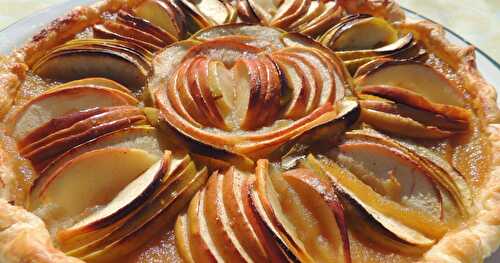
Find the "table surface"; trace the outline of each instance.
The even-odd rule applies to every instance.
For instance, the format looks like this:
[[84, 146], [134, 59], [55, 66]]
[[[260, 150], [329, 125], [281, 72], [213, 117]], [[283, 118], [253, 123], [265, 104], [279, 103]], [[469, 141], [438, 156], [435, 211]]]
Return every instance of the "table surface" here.
[[[477, 47], [481, 49], [495, 60], [500, 62], [500, 31], [497, 26], [500, 25], [500, 0], [397, 0], [401, 5], [425, 16], [449, 28]], [[68, 0], [18, 0], [14, 1], [10, 0], [0, 0], [0, 30], [14, 22], [35, 12]]]

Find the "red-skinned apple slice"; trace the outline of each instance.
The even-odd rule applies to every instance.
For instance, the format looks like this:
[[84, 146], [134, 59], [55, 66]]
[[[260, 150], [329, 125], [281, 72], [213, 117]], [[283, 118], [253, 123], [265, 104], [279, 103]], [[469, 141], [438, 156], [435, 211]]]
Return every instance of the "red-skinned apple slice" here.
[[264, 99], [263, 105], [263, 109], [268, 109], [261, 115], [263, 126], [271, 123], [277, 119], [280, 110], [281, 102], [281, 92], [283, 88], [282, 77], [282, 73], [279, 68], [269, 56], [264, 56], [260, 58], [261, 64], [265, 69], [265, 77], [267, 80], [267, 87]]
[[121, 23], [138, 29], [144, 32], [146, 32], [152, 35], [157, 39], [161, 40], [163, 46], [168, 45], [177, 41], [178, 39], [170, 33], [146, 20], [142, 19], [124, 11], [120, 10], [117, 16], [117, 21]]
[[176, 247], [179, 254], [183, 261], [189, 263], [195, 263], [191, 250], [190, 246], [190, 242], [188, 230], [188, 219], [186, 214], [182, 214], [178, 216], [174, 229], [175, 238], [176, 242]]
[[312, 88], [307, 80], [306, 74], [300, 66], [287, 56], [277, 53], [271, 55], [274, 60], [282, 71], [286, 80], [287, 89], [291, 89], [292, 95], [290, 101], [283, 114], [285, 118], [298, 119], [302, 117], [306, 114], [307, 105]]
[[208, 86], [212, 94], [215, 95], [215, 102], [217, 107], [219, 111], [225, 119], [225, 123], [230, 127], [235, 126], [230, 119], [231, 112], [234, 108], [235, 92], [236, 88], [233, 81], [233, 75], [231, 70], [227, 69], [223, 63], [215, 60], [211, 60], [208, 65], [208, 77], [207, 75]]
[[10, 129], [9, 133], [15, 138], [21, 139], [38, 126], [35, 125], [43, 124], [55, 118], [60, 117], [68, 113], [94, 108], [99, 107], [104, 107], [126, 105], [133, 105], [138, 102], [128, 101], [115, 90], [92, 87], [75, 87], [52, 92], [39, 96], [30, 101], [18, 111], [10, 121], [13, 125]]
[[255, 262], [259, 262], [259, 259], [270, 259], [274, 262], [283, 262], [284, 259], [279, 248], [271, 236], [264, 227], [252, 207], [250, 197], [252, 179], [248, 178], [238, 170], [230, 168], [224, 176], [222, 193], [225, 210], [229, 218], [229, 224], [236, 237], [237, 241], [241, 247]]
[[304, 24], [306, 24], [310, 22], [320, 15], [323, 11], [325, 7], [325, 2], [321, 1], [310, 1], [307, 12], [302, 17], [297, 20], [296, 20], [289, 25], [288, 28], [296, 32], [298, 28]]
[[464, 100], [462, 92], [441, 73], [430, 66], [419, 62], [411, 61], [404, 61], [384, 60], [380, 62], [375, 61], [371, 62], [377, 65], [363, 75], [356, 77], [356, 82], [361, 90], [362, 86], [373, 85], [387, 85], [396, 86], [400, 88], [409, 90], [426, 98], [430, 101], [434, 103], [463, 107], [464, 105]]
[[171, 154], [170, 152], [166, 152], [164, 157], [160, 160], [159, 160], [138, 177], [131, 182], [122, 190], [107, 204], [103, 208], [99, 209], [70, 227], [57, 232], [59, 237], [77, 235], [85, 233], [108, 226], [118, 221], [141, 205], [141, 203], [151, 195], [159, 185], [161, 180], [170, 164]]
[[[77, 215], [94, 206], [108, 203], [118, 192], [152, 165], [158, 158], [142, 150], [135, 149], [116, 148], [112, 149], [104, 149], [88, 152], [68, 162], [55, 173], [42, 189], [39, 196], [34, 198], [33, 203], [35, 208], [50, 204], [55, 207], [55, 211], [52, 210], [51, 217], [71, 217]], [[85, 195], [88, 198], [80, 198]]]
[[[139, 112], [139, 114], [135, 114], [132, 110], [128, 112], [113, 111], [94, 116], [87, 120], [84, 120], [74, 125], [74, 129], [71, 127], [67, 129], [68, 135], [67, 137], [57, 138], [27, 152], [22, 155], [31, 161], [37, 170], [44, 166], [60, 154], [76, 146], [86, 142], [107, 133], [129, 127], [135, 123], [147, 120], [139, 109], [134, 109]], [[97, 119], [95, 127], [93, 124], [93, 119]], [[65, 135], [66, 131], [61, 131], [61, 135]], [[102, 120], [102, 124], [98, 122]], [[53, 134], [58, 136], [58, 133]]]
[[104, 21], [104, 23], [102, 24], [95, 25], [92, 27], [94, 36], [97, 38], [110, 39], [117, 39], [130, 42], [138, 45], [152, 52], [155, 52], [162, 48], [162, 43], [157, 39], [153, 36], [149, 34], [128, 26], [112, 21]]
[[442, 115], [453, 120], [466, 121], [470, 119], [470, 113], [466, 110], [460, 107], [455, 106], [436, 103], [432, 102], [426, 98], [410, 90], [391, 86], [377, 85], [379, 86], [367, 86], [363, 87], [361, 92], [367, 94], [378, 96], [387, 99], [400, 103], [402, 103], [418, 109]]
[[[317, 243], [316, 245], [322, 249], [324, 259], [330, 262], [351, 262], [350, 254], [349, 241], [346, 222], [344, 216], [343, 207], [339, 199], [333, 186], [329, 180], [316, 175], [310, 169], [293, 169], [282, 174], [283, 178], [287, 181], [290, 186], [298, 195], [308, 210], [318, 222], [320, 233], [326, 244]], [[336, 224], [331, 223], [336, 221]]]
[[85, 79], [81, 79], [72, 81], [59, 85], [52, 87], [43, 93], [47, 93], [55, 91], [62, 89], [80, 86], [93, 86], [106, 88], [115, 89], [117, 90], [128, 94], [131, 95], [131, 91], [129, 89], [122, 85], [110, 79], [104, 78], [83, 78]]
[[257, 0], [248, 0], [248, 2], [250, 6], [255, 14], [260, 20], [262, 24], [269, 24], [278, 9], [279, 5], [278, 7], [274, 2], [275, 1]]
[[311, 0], [284, 0], [276, 12], [276, 13], [272, 19], [271, 25], [282, 28], [288, 28], [288, 26], [305, 15], [307, 12]]
[[196, 262], [216, 262], [217, 260], [221, 260], [220, 255], [217, 259], [213, 253], [211, 247], [207, 242], [206, 237], [208, 236], [207, 233], [202, 233], [202, 227], [200, 222], [203, 216], [201, 215], [202, 211], [200, 207], [200, 203], [203, 199], [202, 191], [197, 193], [190, 202], [187, 212], [189, 227], [188, 226], [189, 233], [190, 247], [192, 252], [193, 258]]
[[242, 250], [237, 241], [228, 223], [229, 219], [224, 209], [222, 191], [222, 186], [224, 175], [217, 172], [214, 172], [211, 176], [207, 184], [204, 196], [205, 197], [204, 206], [204, 211], [203, 211], [207, 226], [208, 233], [211, 237], [215, 247], [220, 255], [224, 258], [225, 261], [232, 262], [248, 262], [249, 256], [241, 252]]
[[306, 35], [315, 37], [323, 33], [329, 29], [333, 25], [337, 24], [340, 20], [343, 14], [344, 9], [339, 6], [337, 1], [329, 1], [325, 3], [325, 7], [321, 14], [314, 18], [313, 20], [306, 24], [300, 25], [299, 32]]
[[204, 16], [215, 24], [217, 25], [223, 24], [230, 21], [231, 17], [230, 10], [229, 11], [223, 1], [215, 0], [206, 0], [196, 1], [184, 0], [184, 2], [189, 2], [193, 4], [200, 13], [200, 14]]
[[236, 7], [238, 16], [243, 22], [248, 23], [253, 23], [257, 24], [259, 21], [259, 19], [251, 7], [248, 1], [249, 0], [237, 0], [237, 4]]
[[227, 130], [227, 127], [223, 119], [215, 102], [215, 97], [210, 88], [208, 82], [208, 73], [209, 75], [208, 66], [210, 61], [211, 60], [205, 57], [200, 57], [197, 61], [193, 63], [193, 67], [190, 71], [190, 76], [194, 76], [193, 82], [189, 81], [194, 85], [190, 85], [191, 94], [195, 99], [202, 110], [204, 112], [207, 114], [212, 126], [220, 129]]
[[185, 34], [185, 28], [184, 21], [185, 23], [184, 13], [171, 4], [170, 1], [151, 0], [147, 0], [136, 6], [133, 10], [134, 14], [144, 19], [161, 28], [171, 34], [177, 39], [182, 39]]

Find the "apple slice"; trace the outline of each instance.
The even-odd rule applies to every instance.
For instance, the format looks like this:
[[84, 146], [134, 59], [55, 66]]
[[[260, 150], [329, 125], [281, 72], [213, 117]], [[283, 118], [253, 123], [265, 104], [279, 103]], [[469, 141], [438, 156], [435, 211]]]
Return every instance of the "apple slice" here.
[[325, 7], [325, 2], [321, 1], [310, 1], [307, 11], [302, 17], [297, 20], [293, 21], [288, 27], [290, 30], [297, 31], [298, 28], [304, 24], [311, 22], [311, 21], [322, 13]]
[[421, 163], [411, 159], [403, 153], [393, 148], [390, 148], [380, 144], [364, 142], [355, 142], [347, 141], [339, 145], [340, 156], [352, 158], [353, 161], [362, 166], [369, 171], [375, 176], [375, 180], [382, 182], [382, 184], [391, 184], [395, 185], [393, 189], [387, 188], [387, 192], [396, 191], [392, 196], [403, 205], [424, 211], [428, 214], [440, 220], [443, 211], [440, 193], [436, 186], [436, 182], [432, 180], [433, 177], [427, 169]]
[[[148, 241], [159, 229], [168, 225], [168, 220], [173, 220], [177, 214], [186, 205], [196, 192], [200, 188], [204, 185], [208, 176], [206, 169], [203, 169], [197, 172], [196, 168], [192, 162], [182, 169], [175, 169], [162, 184], [158, 190], [125, 222], [109, 232], [94, 239], [86, 238], [87, 242], [82, 246], [73, 249], [66, 253], [69, 255], [79, 257], [98, 257], [113, 256], [114, 251], [117, 253], [127, 253]], [[128, 251], [122, 249], [128, 246], [134, 247]], [[138, 236], [142, 237], [135, 240], [133, 236]], [[127, 240], [134, 240], [128, 244], [126, 242]], [[174, 211], [176, 211], [175, 214], [167, 214]], [[109, 251], [109, 255], [105, 254]]]
[[188, 184], [188, 186], [185, 190], [178, 192], [174, 198], [175, 200], [167, 206], [152, 219], [140, 228], [135, 230], [126, 236], [110, 244], [103, 248], [82, 257], [82, 260], [89, 262], [93, 262], [97, 261], [101, 262], [106, 261], [114, 261], [123, 257], [137, 249], [159, 233], [165, 231], [165, 227], [174, 222], [177, 216], [186, 206], [196, 193], [206, 182], [208, 176], [206, 169], [202, 169]]
[[248, 130], [256, 129], [261, 127], [261, 123], [257, 122], [262, 103], [261, 96], [266, 84], [262, 82], [261, 76], [259, 70], [259, 63], [257, 60], [243, 59], [239, 59], [236, 63], [233, 69], [234, 73], [234, 81], [239, 84], [236, 88], [235, 93], [237, 94], [236, 99], [235, 115], [241, 129]]
[[[132, 90], [140, 90], [145, 84], [147, 73], [149, 67], [147, 59], [150, 53], [142, 54], [148, 50], [135, 51], [116, 46], [117, 40], [103, 40], [91, 40], [107, 43], [102, 46], [90, 46], [93, 42], [78, 40], [71, 41], [65, 44], [61, 49], [50, 52], [33, 65], [33, 72], [43, 78], [64, 82], [90, 77], [103, 77], [116, 81]], [[125, 42], [127, 46], [131, 46], [132, 43]]]
[[309, 168], [313, 169], [315, 173], [327, 176], [350, 198], [362, 207], [385, 228], [399, 238], [414, 245], [427, 247], [432, 245], [447, 232], [448, 226], [439, 220], [423, 211], [404, 206], [380, 195], [354, 175], [339, 166], [335, 163], [327, 160], [319, 161], [311, 155], [307, 158], [307, 163]]
[[226, 6], [222, 1], [216, 0], [200, 0], [196, 1], [190, 0], [181, 0], [183, 4], [191, 9], [195, 13], [199, 16], [202, 16], [209, 21], [214, 25], [218, 25], [223, 24], [231, 20], [230, 14], [230, 10], [228, 10]]
[[233, 231], [235, 239], [233, 241], [236, 245], [242, 251], [255, 262], [259, 262], [259, 260], [267, 260], [271, 259], [274, 262], [283, 262], [284, 258], [272, 237], [261, 224], [260, 220], [253, 210], [249, 197], [251, 184], [251, 179], [241, 172], [231, 167], [224, 176], [222, 184], [222, 199], [226, 214], [228, 218], [229, 231]]
[[217, 108], [224, 118], [224, 121], [228, 126], [233, 127], [231, 119], [230, 121], [231, 111], [234, 109], [235, 93], [236, 88], [234, 84], [232, 71], [226, 68], [222, 62], [214, 60], [210, 60], [208, 65], [208, 69], [207, 84], [209, 89], [213, 95]]
[[209, 68], [210, 58], [202, 57], [193, 62], [192, 67], [189, 71], [190, 72], [189, 76], [190, 90], [193, 97], [202, 111], [205, 113], [210, 121], [212, 127], [215, 127], [223, 130], [227, 130], [227, 126], [217, 106], [215, 101], [219, 94], [214, 94], [210, 88], [208, 82]]
[[204, 209], [202, 212], [206, 222], [207, 231], [211, 238], [216, 250], [215, 254], [219, 254], [225, 261], [232, 262], [248, 262], [249, 256], [243, 253], [241, 247], [238, 247], [239, 243], [228, 225], [229, 220], [224, 208], [222, 192], [222, 184], [224, 179], [224, 175], [217, 172], [213, 172], [202, 195], [205, 199], [203, 205]]
[[266, 80], [267, 86], [264, 98], [263, 99], [263, 109], [270, 109], [259, 115], [261, 116], [260, 121], [265, 125], [269, 125], [277, 120], [280, 112], [282, 102], [281, 97], [283, 88], [282, 73], [277, 65], [268, 55], [259, 57], [259, 59], [262, 66], [261, 74]]
[[[47, 163], [66, 151], [76, 146], [86, 142], [107, 133], [129, 127], [135, 123], [142, 122], [146, 120], [145, 116], [138, 109], [134, 108], [133, 110], [121, 112], [119, 110], [101, 114], [80, 122], [60, 133], [55, 133], [54, 136], [63, 136], [62, 138], [57, 138], [29, 151], [23, 153], [24, 158], [31, 160], [36, 170], [42, 167]], [[96, 125], [92, 127], [94, 119], [96, 121]], [[140, 113], [139, 114], [135, 114], [134, 110]], [[66, 133], [68, 137], [64, 136]]]
[[149, 34], [132, 27], [125, 25], [112, 21], [104, 21], [104, 23], [92, 26], [94, 37], [98, 38], [109, 39], [117, 39], [130, 42], [138, 45], [152, 52], [156, 52], [161, 49], [162, 45], [161, 41], [155, 37]]
[[186, 33], [185, 30], [185, 17], [184, 13], [169, 1], [151, 0], [144, 1], [133, 9], [134, 14], [139, 17], [146, 20], [159, 27], [166, 31], [172, 35], [177, 39], [183, 39]]
[[400, 103], [419, 109], [442, 115], [450, 119], [460, 121], [466, 121], [470, 119], [470, 113], [466, 110], [460, 107], [455, 106], [436, 103], [432, 102], [426, 98], [410, 90], [394, 87], [381, 85], [379, 86], [366, 86], [362, 88], [362, 93], [367, 94], [373, 95], [377, 96]]
[[104, 107], [126, 105], [132, 105], [134, 104], [126, 100], [115, 91], [109, 89], [105, 89], [90, 87], [76, 87], [74, 88], [64, 89], [39, 96], [31, 100], [18, 111], [9, 122], [13, 125], [9, 128], [9, 132], [15, 139], [20, 139], [26, 136], [41, 124], [45, 124], [51, 120], [62, 116], [66, 114], [78, 111], [86, 110], [98, 107]]
[[357, 85], [360, 89], [364, 86], [371, 85], [386, 85], [395, 86], [400, 88], [409, 90], [426, 98], [430, 101], [436, 103], [461, 107], [464, 107], [464, 101], [463, 92], [453, 84], [441, 73], [430, 66], [419, 62], [411, 61], [404, 61], [384, 60], [379, 62], [375, 61], [373, 63], [377, 63], [373, 68], [364, 74], [355, 76]]
[[346, 60], [350, 60], [363, 58], [370, 57], [385, 56], [393, 54], [401, 51], [414, 45], [414, 39], [412, 33], [408, 33], [403, 37], [400, 38], [396, 41], [384, 46], [378, 48], [372, 49], [361, 50], [347, 51], [337, 51], [336, 53], [341, 59]]
[[192, 254], [190, 246], [190, 242], [188, 230], [188, 219], [186, 214], [182, 214], [178, 216], [174, 229], [175, 238], [176, 242], [176, 247], [179, 254], [181, 258], [184, 262], [191, 263], [195, 262]]
[[[138, 176], [152, 165], [158, 158], [142, 150], [121, 148], [115, 148], [113, 149], [104, 149], [88, 152], [68, 162], [55, 173], [42, 189], [38, 197], [33, 200], [34, 208], [49, 205], [54, 206], [55, 210], [50, 217], [65, 217], [67, 218], [75, 216], [98, 205], [103, 205], [109, 202], [122, 189]], [[85, 195], [88, 198], [80, 198]]]
[[251, 7], [249, 3], [249, 0], [237, 0], [237, 4], [236, 7], [238, 16], [243, 22], [248, 23], [256, 24], [260, 21]]
[[122, 10], [120, 10], [117, 15], [117, 21], [125, 25], [136, 28], [153, 36], [157, 39], [161, 40], [161, 46], [165, 46], [177, 42], [178, 39], [170, 33], [144, 19], [135, 16]]
[[141, 205], [141, 203], [151, 195], [159, 185], [165, 171], [169, 165], [171, 156], [171, 152], [166, 152], [164, 158], [159, 160], [143, 173], [143, 174], [136, 178], [124, 188], [107, 204], [102, 208], [97, 210], [70, 227], [59, 231], [57, 235], [59, 236], [69, 236], [82, 234], [106, 227], [118, 221]]
[[98, 126], [116, 121], [123, 118], [131, 118], [142, 114], [141, 110], [133, 106], [118, 106], [114, 107], [110, 107], [103, 109], [101, 113], [90, 116], [89, 117], [76, 122], [69, 127], [52, 131], [52, 133], [41, 138], [24, 147], [20, 148], [20, 153], [27, 156], [31, 153], [58, 140], [70, 138], [74, 136]]
[[271, 55], [271, 56], [280, 68], [283, 73], [286, 80], [287, 89], [291, 89], [291, 93], [292, 93], [290, 101], [284, 111], [283, 116], [286, 118], [294, 119], [298, 119], [304, 116], [307, 112], [307, 106], [311, 92], [311, 89], [314, 89], [307, 80], [306, 74], [302, 68], [294, 61], [287, 56], [283, 54], [276, 53]]
[[17, 145], [19, 150], [25, 147], [50, 135], [55, 132], [68, 128], [78, 122], [96, 115], [98, 115], [110, 110], [110, 107], [98, 107], [74, 112], [58, 117], [54, 118], [38, 127], [34, 129], [25, 136], [23, 138], [19, 139]]
[[72, 81], [59, 85], [52, 87], [43, 93], [48, 93], [54, 91], [71, 87], [84, 86], [92, 86], [108, 88], [113, 89], [129, 94], [131, 94], [130, 90], [124, 86], [112, 80], [104, 78], [83, 78], [85, 79], [81, 79]]
[[276, 13], [278, 9], [279, 6], [273, 1], [259, 0], [248, 0], [248, 2], [250, 6], [255, 14], [260, 20], [262, 24], [269, 24], [273, 17]]
[[52, 174], [69, 161], [87, 152], [99, 149], [110, 148], [133, 148], [143, 150], [158, 157], [159, 158], [162, 154], [165, 147], [162, 142], [161, 138], [158, 134], [156, 128], [145, 126], [139, 126], [123, 129], [109, 133], [87, 142], [71, 149], [59, 156], [42, 169], [41, 168], [40, 177], [36, 179], [31, 189], [31, 195], [36, 196], [36, 192], [44, 185], [46, 180], [51, 177]]
[[319, 257], [322, 257], [329, 262], [351, 262], [348, 233], [342, 205], [333, 186], [327, 178], [322, 178], [316, 175], [310, 169], [295, 169], [283, 173], [282, 176], [292, 189], [296, 192], [308, 211], [312, 214], [318, 225], [319, 235], [325, 240], [312, 245], [318, 247]]
[[282, 28], [287, 28], [294, 22], [304, 16], [307, 12], [311, 0], [284, 0], [282, 4], [279, 7], [272, 19], [270, 23], [273, 27], [274, 26]]
[[338, 3], [337, 1], [329, 1], [324, 3], [324, 7], [321, 13], [314, 17], [310, 22], [300, 25], [298, 31], [303, 34], [313, 37], [319, 36], [332, 27], [330, 26], [337, 24], [340, 20], [343, 15], [344, 10]]
[[[332, 29], [333, 33], [330, 38], [327, 37], [321, 42], [336, 51], [347, 50], [364, 50], [377, 48], [397, 41], [397, 31], [384, 19], [376, 17], [361, 17], [350, 19], [340, 23], [339, 25]], [[361, 36], [371, 36], [369, 37], [359, 37]]]

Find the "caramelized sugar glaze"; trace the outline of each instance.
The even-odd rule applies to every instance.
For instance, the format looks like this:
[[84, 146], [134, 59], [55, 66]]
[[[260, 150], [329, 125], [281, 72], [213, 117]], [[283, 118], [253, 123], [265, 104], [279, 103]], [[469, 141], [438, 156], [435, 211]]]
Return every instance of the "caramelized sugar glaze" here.
[[[430, 239], [434, 244], [445, 233], [461, 227], [474, 212], [474, 201], [490, 170], [491, 149], [485, 131], [482, 109], [472, 102], [474, 96], [457, 70], [431, 46], [421, 39], [423, 33], [410, 26], [392, 24], [396, 18], [383, 13], [383, 5], [361, 10], [363, 14], [350, 13], [351, 5], [343, 2], [300, 1], [303, 5], [291, 15], [279, 5], [291, 4], [286, 0], [267, 11], [257, 8], [259, 1], [212, 2], [222, 4], [226, 13], [214, 14], [201, 2], [197, 5], [189, 1], [146, 1], [129, 9], [104, 13], [87, 27], [72, 32], [75, 37], [28, 61], [29, 69], [2, 126], [6, 133], [2, 137], [3, 146], [12, 157], [17, 179], [16, 203], [43, 218], [58, 247], [70, 255], [94, 262], [113, 260], [114, 254], [131, 262], [179, 262], [187, 257], [180, 249], [179, 233], [184, 219], [189, 221], [191, 210], [209, 205], [206, 196], [212, 194], [216, 178], [238, 177], [231, 173], [234, 166], [245, 179], [243, 184], [254, 191], [241, 198], [253, 203], [264, 202], [262, 210], [254, 206], [252, 211], [265, 237], [271, 237], [268, 260], [274, 252], [280, 260], [325, 259], [327, 255], [318, 244], [322, 242], [337, 247], [338, 262], [412, 262], [419, 259], [430, 246], [414, 244]], [[156, 128], [162, 150], [170, 150], [179, 161], [189, 154], [200, 185], [181, 206], [159, 221], [160, 231], [152, 232], [130, 251], [117, 249], [103, 256], [98, 248], [85, 248], [86, 243], [65, 244], [60, 233], [106, 205], [101, 202], [73, 216], [61, 216], [48, 204], [33, 197], [40, 184], [51, 187], [41, 176], [57, 156], [40, 161], [35, 148], [24, 145], [15, 132], [23, 107], [44, 94], [64, 90], [64, 83], [92, 77], [108, 78], [119, 83], [115, 85], [93, 79], [91, 83], [73, 83], [72, 87], [114, 85], [136, 100], [129, 104], [141, 110], [130, 123], [117, 129], [150, 126]], [[292, 173], [306, 169], [336, 182], [332, 192], [341, 207], [330, 226], [321, 225], [327, 216], [315, 214], [311, 197], [301, 195], [299, 186], [291, 179], [284, 184], [280, 178], [294, 178]], [[397, 223], [391, 228], [388, 219], [378, 219], [371, 209], [392, 213], [413, 213], [442, 230], [428, 231], [419, 239]], [[219, 248], [225, 238], [216, 237], [199, 252], [194, 245], [190, 248], [194, 258], [205, 255], [207, 260], [232, 259], [239, 261], [246, 259], [242, 243], [231, 251]], [[385, 77], [379, 72], [391, 70], [404, 76], [407, 66], [422, 73], [408, 84]], [[381, 197], [380, 201], [352, 193], [355, 187], [342, 179], [350, 176]], [[444, 87], [431, 99], [433, 90], [422, 88], [423, 78], [431, 78]], [[377, 210], [377, 202], [384, 203], [387, 198], [401, 206], [402, 210]], [[415, 181], [406, 190], [404, 175], [423, 182], [421, 192], [414, 195]], [[265, 227], [266, 209], [271, 209], [280, 223]], [[306, 230], [322, 230], [315, 241], [300, 239]], [[336, 227], [341, 232], [344, 225], [347, 232], [336, 240], [325, 233]], [[214, 236], [220, 230], [202, 225], [210, 223], [210, 218], [201, 220], [202, 230]], [[300, 200], [293, 204], [279, 198], [287, 195], [287, 186], [292, 187], [290, 200]], [[292, 216], [301, 209], [309, 212], [304, 220]], [[214, 84], [214, 74], [227, 74], [219, 83]], [[383, 156], [378, 158], [362, 157], [363, 153]], [[440, 203], [433, 211], [426, 202]], [[277, 189], [262, 192], [254, 189], [269, 187]], [[117, 220], [125, 225], [132, 215]], [[313, 20], [313, 14], [327, 17], [322, 20]], [[360, 38], [361, 34], [373, 34], [373, 38]], [[94, 67], [82, 63], [87, 58], [87, 63], [102, 64]], [[377, 178], [376, 173], [387, 174], [387, 178]], [[207, 82], [216, 89], [203, 89]], [[319, 9], [304, 7], [319, 4]], [[417, 231], [424, 226], [414, 223]], [[266, 24], [258, 26], [240, 22]], [[258, 159], [270, 160], [267, 165]], [[394, 215], [397, 221], [404, 215]]]

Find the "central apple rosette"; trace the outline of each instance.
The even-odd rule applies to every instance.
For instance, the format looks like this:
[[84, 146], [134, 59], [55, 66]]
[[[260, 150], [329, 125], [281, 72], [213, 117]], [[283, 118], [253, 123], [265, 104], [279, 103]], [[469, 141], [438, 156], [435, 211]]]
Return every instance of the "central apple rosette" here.
[[190, 39], [172, 45], [159, 54], [153, 63], [154, 73], [150, 80], [149, 90], [166, 121], [180, 132], [194, 140], [213, 147], [248, 156], [261, 156], [271, 152], [281, 145], [300, 136], [314, 128], [334, 121], [358, 109], [357, 101], [347, 98], [351, 93], [350, 77], [342, 63], [332, 52], [306, 37], [263, 26], [241, 24], [215, 27], [199, 32]]

